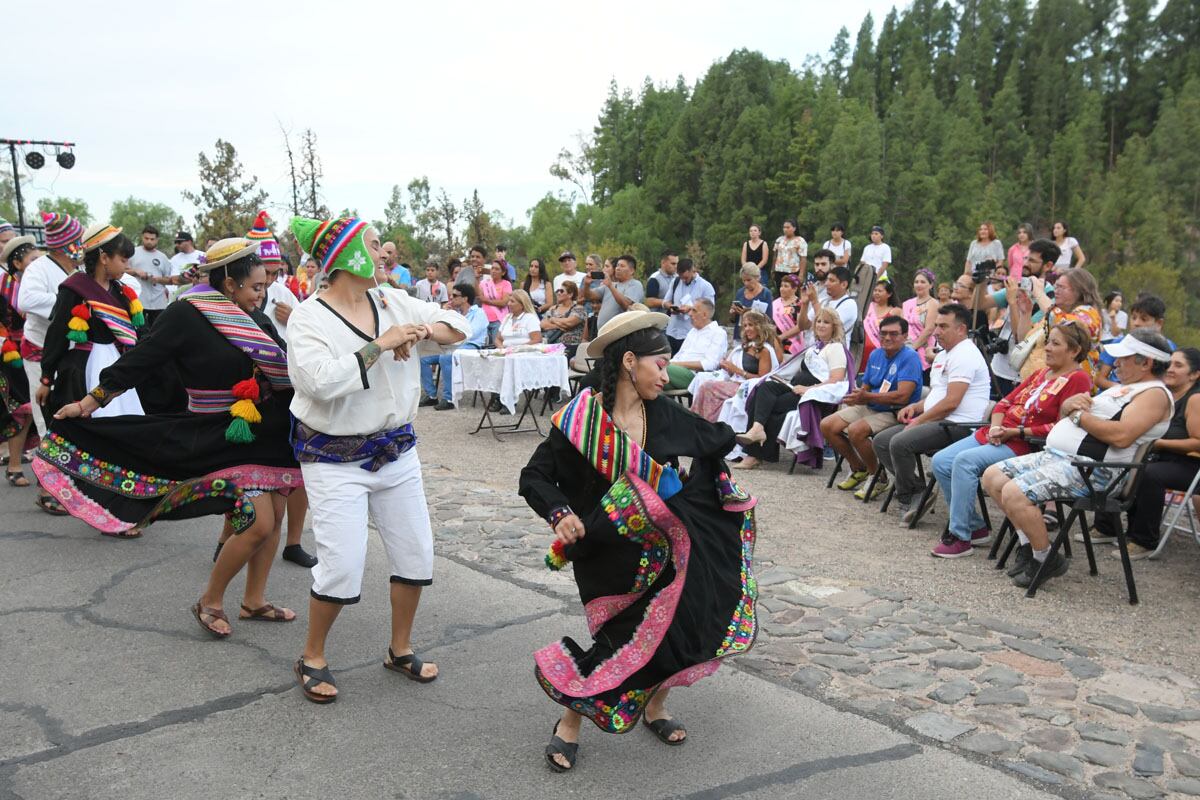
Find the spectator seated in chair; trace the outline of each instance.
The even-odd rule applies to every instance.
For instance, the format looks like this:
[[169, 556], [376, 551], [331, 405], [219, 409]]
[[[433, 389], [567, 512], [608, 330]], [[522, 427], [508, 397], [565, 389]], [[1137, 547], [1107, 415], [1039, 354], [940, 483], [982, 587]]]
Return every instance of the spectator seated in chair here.
[[[1174, 351], [1162, 380], [1173, 396], [1173, 415], [1166, 433], [1152, 444], [1151, 461], [1142, 471], [1141, 479], [1136, 488], [1133, 506], [1128, 510], [1129, 554], [1131, 560], [1143, 559], [1155, 552], [1159, 545], [1160, 529], [1164, 512], [1164, 495], [1167, 490], [1186, 491], [1200, 469], [1200, 459], [1190, 454], [1200, 452], [1200, 349], [1189, 347]], [[1116, 542], [1111, 517], [1097, 516], [1091, 538], [1094, 543]], [[1114, 550], [1113, 556], [1119, 558], [1119, 551]]]
[[[1050, 431], [1043, 451], [1020, 456], [988, 467], [983, 476], [984, 490], [999, 504], [1015, 528], [1020, 542], [1017, 558], [1026, 568], [1013, 579], [1016, 586], [1029, 587], [1043, 562], [1047, 562], [1042, 581], [1065, 574], [1069, 564], [1060, 552], [1049, 562], [1050, 542], [1039, 504], [1054, 500], [1070, 501], [1091, 494], [1082, 472], [1071, 461], [1131, 462], [1141, 444], [1158, 439], [1167, 431], [1173, 414], [1173, 395], [1161, 379], [1170, 360], [1165, 337], [1150, 329], [1137, 329], [1111, 347], [1122, 383], [1093, 397], [1081, 393], [1065, 400], [1059, 410], [1063, 416]], [[1113, 468], [1093, 468], [1089, 481], [1096, 490], [1105, 490], [1119, 472]]]
[[839, 315], [832, 308], [822, 308], [817, 311], [813, 327], [815, 343], [784, 363], [797, 365], [790, 377], [783, 377], [783, 366], [756, 385], [748, 395], [745, 404], [746, 418], [751, 424], [746, 432], [738, 435], [737, 440], [746, 455], [733, 467], [738, 469], [754, 469], [763, 461], [778, 460], [778, 435], [789, 412], [796, 409], [798, 403], [807, 400], [824, 405], [831, 412], [849, 389], [851, 359], [844, 342], [844, 333]]
[[691, 411], [712, 422], [716, 422], [724, 402], [735, 394], [738, 388], [747, 380], [765, 375], [780, 364], [782, 357], [782, 345], [775, 327], [764, 314], [756, 311], [745, 311], [741, 316], [741, 341], [719, 365], [719, 371], [698, 373], [688, 387], [689, 392], [693, 397]]
[[[931, 454], [968, 435], [967, 429], [946, 429], [939, 422], [977, 423], [981, 421], [989, 402], [991, 386], [990, 374], [984, 357], [969, 337], [970, 310], [958, 303], [946, 303], [938, 309], [934, 328], [941, 348], [931, 366], [929, 395], [899, 411], [897, 417], [901, 424], [875, 435], [872, 445], [878, 459], [895, 480], [895, 496], [906, 524], [927, 509], [919, 509], [914, 502], [925, 488], [916, 473], [917, 456]], [[932, 504], [935, 494], [930, 492], [926, 504]]]
[[989, 425], [937, 452], [932, 459], [932, 470], [949, 510], [949, 527], [931, 553], [935, 558], [957, 558], [972, 555], [974, 547], [989, 543], [991, 535], [976, 505], [980, 479], [985, 469], [993, 464], [1032, 452], [1028, 437], [1045, 438], [1059, 419], [1059, 409], [1065, 400], [1079, 394], [1090, 394], [1092, 385], [1087, 373], [1080, 365], [1090, 349], [1090, 332], [1074, 320], [1054, 326], [1045, 348], [1046, 366], [1023, 381], [994, 407]]
[[578, 302], [578, 288], [572, 280], [562, 282], [554, 291], [553, 303], [547, 310], [540, 324], [544, 341], [548, 343], [560, 343], [564, 345], [568, 360], [574, 360], [581, 342], [586, 322], [586, 311], [583, 305]]
[[509, 293], [506, 305], [508, 313], [501, 323], [495, 337], [495, 346], [499, 348], [541, 343], [542, 339], [541, 326], [529, 294], [521, 289]]
[[719, 365], [727, 349], [727, 339], [724, 329], [712, 318], [715, 310], [713, 302], [706, 298], [696, 298], [690, 312], [691, 328], [687, 333], [681, 346], [668, 365], [669, 389], [687, 389], [698, 372], [715, 370]]
[[[1139, 328], [1150, 328], [1161, 333], [1165, 322], [1166, 304], [1160, 297], [1147, 293], [1140, 294], [1131, 306], [1129, 317], [1131, 330]], [[1115, 372], [1115, 359], [1107, 350], [1107, 346], [1123, 337], [1116, 337], [1103, 345], [1099, 358], [1099, 367], [1095, 377], [1095, 384], [1099, 390], [1109, 389], [1120, 382]], [[1172, 353], [1176, 348], [1175, 343], [1168, 339]]]
[[[420, 372], [423, 395], [419, 406], [435, 406], [438, 411], [453, 409], [452, 394], [453, 363], [451, 351], [434, 355], [425, 355], [420, 358]], [[450, 291], [450, 305], [452, 309], [464, 315], [471, 328], [471, 334], [461, 343], [460, 348], [480, 349], [486, 345], [488, 333], [488, 319], [483, 309], [474, 304], [476, 294], [474, 286], [469, 284], [455, 284]], [[436, 391], [432, 368], [436, 364], [439, 370], [440, 397]]]
[[[845, 460], [851, 471], [850, 477], [838, 484], [838, 488], [846, 491], [858, 489], [854, 497], [865, 500], [870, 477], [879, 467], [870, 438], [900, 423], [896, 415], [901, 409], [920, 400], [922, 389], [922, 364], [919, 354], [907, 344], [909, 324], [902, 316], [885, 316], [878, 324], [880, 346], [871, 352], [859, 387], [845, 396], [842, 409], [822, 420], [821, 431], [824, 438]], [[887, 489], [887, 480], [880, 480], [872, 491], [872, 499]]]

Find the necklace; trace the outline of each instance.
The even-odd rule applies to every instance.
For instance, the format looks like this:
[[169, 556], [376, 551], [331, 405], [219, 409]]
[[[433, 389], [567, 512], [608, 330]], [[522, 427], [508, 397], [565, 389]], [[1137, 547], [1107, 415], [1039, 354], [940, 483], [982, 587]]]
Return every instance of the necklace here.
[[647, 420], [644, 402], [640, 402], [639, 406], [642, 428], [640, 439], [640, 446], [644, 449], [647, 437]]

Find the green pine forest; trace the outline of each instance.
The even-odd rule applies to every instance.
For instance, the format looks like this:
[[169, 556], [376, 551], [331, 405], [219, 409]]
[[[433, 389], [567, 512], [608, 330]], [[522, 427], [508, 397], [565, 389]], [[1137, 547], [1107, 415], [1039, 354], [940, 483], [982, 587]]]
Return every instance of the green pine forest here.
[[785, 218], [795, 217], [812, 253], [827, 238], [831, 223], [841, 221], [859, 253], [873, 224], [884, 225], [894, 254], [901, 297], [909, 297], [914, 270], [929, 266], [945, 281], [958, 274], [979, 222], [993, 221], [1007, 249], [1020, 222], [1030, 222], [1039, 236], [1061, 219], [1079, 241], [1103, 290], [1154, 291], [1168, 299], [1168, 333], [1181, 343], [1200, 344], [1200, 6], [1196, 0], [1041, 0], [1031, 7], [1025, 0], [917, 1], [879, 21], [867, 15], [853, 37], [844, 27], [823, 58], [810, 58], [799, 67], [742, 49], [715, 63], [695, 85], [646, 82], [636, 90], [613, 85], [591, 133], [561, 155], [550, 171], [574, 190], [547, 195], [531, 209], [527, 224], [507, 232], [520, 254], [553, 260], [561, 249], [614, 255], [629, 249], [651, 271], [667, 246], [700, 261], [719, 292], [730, 295], [748, 224], [757, 223], [772, 242]]

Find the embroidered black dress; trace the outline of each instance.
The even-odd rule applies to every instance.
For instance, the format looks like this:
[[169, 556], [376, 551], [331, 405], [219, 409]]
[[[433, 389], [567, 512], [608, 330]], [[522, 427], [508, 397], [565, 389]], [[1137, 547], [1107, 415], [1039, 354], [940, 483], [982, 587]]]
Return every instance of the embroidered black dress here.
[[[257, 375], [252, 359], [233, 346], [191, 303], [176, 300], [157, 319], [153, 332], [100, 374], [100, 385], [110, 393], [129, 389], [167, 363], [177, 367], [195, 410], [174, 414], [55, 420], [37, 453], [33, 467], [42, 485], [74, 515], [103, 532], [118, 532], [159, 519], [179, 519], [234, 511], [234, 527], [243, 531], [253, 520], [252, 505], [244, 500], [246, 491], [290, 490], [301, 485], [300, 472], [289, 442], [291, 391], [272, 390], [270, 383]], [[247, 443], [228, 442], [224, 436], [231, 419], [227, 406], [212, 401], [252, 374], [258, 378], [261, 400], [256, 404], [263, 420], [250, 426], [256, 439]], [[265, 317], [254, 316], [255, 321], [281, 345], [277, 332]]]
[[[29, 414], [30, 393], [26, 374], [19, 358], [4, 357], [0, 362], [0, 441], [9, 439], [20, 430]], [[23, 318], [12, 305], [11, 298], [16, 293], [6, 291], [13, 282], [12, 276], [4, 276], [0, 290], [0, 341], [12, 342], [12, 352], [19, 352], [19, 346], [22, 340]], [[25, 446], [30, 447], [36, 444], [36, 430]]]
[[595, 641], [586, 649], [568, 638], [535, 654], [537, 680], [552, 699], [592, 719], [603, 730], [620, 733], [633, 728], [647, 703], [659, 689], [691, 683], [716, 670], [721, 657], [747, 651], [754, 641], [756, 586], [750, 569], [755, 532], [753, 502], [730, 482], [722, 457], [735, 443], [730, 426], [708, 422], [663, 397], [646, 404], [647, 436], [644, 451], [659, 464], [678, 465], [680, 457], [693, 459], [682, 489], [664, 503], [644, 482], [626, 477], [610, 485], [556, 425], [520, 475], [520, 492], [532, 509], [545, 518], [558, 507], [569, 506], [585, 524], [586, 536], [566, 549]]
[[[113, 333], [101, 318], [93, 313], [88, 320], [87, 346], [76, 346], [67, 338], [73, 308], [86, 302], [85, 298], [66, 284], [60, 286], [47, 331], [42, 357], [42, 376], [53, 381], [45, 409], [48, 418], [64, 405], [80, 400], [94, 386], [87, 385], [87, 367], [92, 345], [115, 345], [118, 351], [124, 352], [124, 346], [118, 343]], [[129, 313], [129, 302], [120, 289], [120, 282], [112, 280], [105, 300]], [[131, 388], [138, 388], [136, 383]]]

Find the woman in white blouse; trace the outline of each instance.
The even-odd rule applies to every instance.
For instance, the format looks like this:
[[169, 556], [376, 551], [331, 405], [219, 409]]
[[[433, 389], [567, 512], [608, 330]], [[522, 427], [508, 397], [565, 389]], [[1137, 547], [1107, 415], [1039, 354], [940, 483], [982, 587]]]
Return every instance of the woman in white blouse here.
[[503, 320], [496, 336], [496, 346], [500, 348], [505, 347], [540, 343], [542, 339], [539, 319], [529, 294], [524, 289], [517, 289], [509, 295], [507, 305], [508, 314]]

